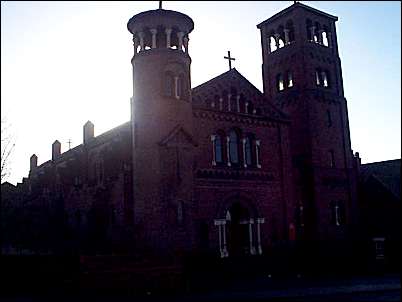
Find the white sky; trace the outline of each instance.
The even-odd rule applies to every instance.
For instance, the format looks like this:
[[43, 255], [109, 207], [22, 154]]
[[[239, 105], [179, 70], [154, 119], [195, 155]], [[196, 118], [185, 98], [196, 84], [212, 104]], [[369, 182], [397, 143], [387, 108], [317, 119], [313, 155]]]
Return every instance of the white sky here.
[[[28, 175], [30, 155], [36, 153], [39, 165], [51, 158], [51, 145], [57, 138], [62, 144], [62, 152], [68, 150], [67, 140], [72, 139], [72, 147], [82, 144], [82, 127], [88, 119], [95, 123], [95, 136], [130, 120], [129, 100], [132, 93], [131, 59], [133, 52], [131, 36], [126, 27], [127, 22], [135, 13], [158, 8], [158, 1], [110, 2], [7, 2], [1, 1], [1, 114], [11, 125], [16, 144], [11, 160], [12, 173], [8, 181], [15, 184]], [[345, 95], [348, 100], [349, 117], [353, 150], [360, 152], [363, 162], [370, 162], [397, 158], [401, 157], [400, 137], [401, 121], [400, 106], [401, 102], [400, 83], [400, 2], [316, 2], [302, 1], [306, 4], [339, 17], [337, 24], [338, 41], [343, 70]], [[194, 20], [195, 28], [190, 36], [189, 51], [192, 58], [192, 88], [226, 71], [228, 61], [223, 59], [229, 49], [236, 60], [232, 65], [262, 91], [260, 34], [256, 25], [283, 9], [291, 5], [294, 1], [270, 2], [187, 2], [165, 1], [162, 7], [186, 13]]]

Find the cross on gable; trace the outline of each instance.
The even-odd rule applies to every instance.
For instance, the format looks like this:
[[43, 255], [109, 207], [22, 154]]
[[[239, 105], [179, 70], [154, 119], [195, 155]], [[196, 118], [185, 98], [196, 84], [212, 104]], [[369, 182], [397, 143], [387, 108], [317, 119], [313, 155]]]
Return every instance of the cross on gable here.
[[231, 58], [230, 53], [230, 51], [228, 51], [228, 56], [226, 57], [225, 55], [224, 58], [225, 60], [226, 58], [229, 62], [229, 70], [231, 70], [232, 69], [231, 64], [232, 59], [234, 62], [235, 58]]

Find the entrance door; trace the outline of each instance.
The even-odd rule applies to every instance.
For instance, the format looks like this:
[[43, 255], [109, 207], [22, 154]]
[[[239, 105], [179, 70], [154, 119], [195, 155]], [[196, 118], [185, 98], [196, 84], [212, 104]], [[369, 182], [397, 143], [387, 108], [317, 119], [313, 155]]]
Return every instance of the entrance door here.
[[229, 214], [227, 218], [228, 234], [228, 245], [229, 255], [234, 256], [239, 256], [247, 254], [249, 247], [249, 239], [248, 224], [241, 224], [241, 221], [247, 220], [251, 219], [248, 210], [239, 203], [234, 203], [229, 210]]

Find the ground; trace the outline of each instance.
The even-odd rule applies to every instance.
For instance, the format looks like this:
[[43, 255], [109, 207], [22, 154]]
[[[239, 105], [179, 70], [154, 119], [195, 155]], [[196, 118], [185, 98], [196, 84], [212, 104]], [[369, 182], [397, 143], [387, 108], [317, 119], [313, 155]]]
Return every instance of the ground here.
[[302, 276], [295, 276], [291, 278], [278, 280], [273, 276], [261, 277], [255, 280], [241, 281], [234, 282], [226, 287], [219, 290], [188, 294], [181, 294], [173, 296], [154, 296], [152, 292], [141, 296], [122, 296], [118, 294], [111, 295], [89, 294], [64, 294], [56, 293], [32, 297], [22, 295], [16, 297], [0, 299], [0, 301], [9, 302], [23, 302], [52, 301], [69, 302], [75, 301], [79, 302], [83, 301], [116, 302], [143, 301], [155, 302], [160, 301], [221, 301], [219, 302], [228, 301], [400, 301], [400, 275], [393, 274], [387, 275], [321, 278], [306, 278]]

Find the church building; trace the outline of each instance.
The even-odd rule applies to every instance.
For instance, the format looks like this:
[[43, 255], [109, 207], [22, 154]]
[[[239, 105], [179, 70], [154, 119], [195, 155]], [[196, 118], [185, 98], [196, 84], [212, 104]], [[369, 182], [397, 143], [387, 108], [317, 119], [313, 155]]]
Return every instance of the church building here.
[[[234, 68], [196, 87], [191, 86], [191, 49], [190, 36], [195, 24], [190, 17], [180, 12], [159, 8], [134, 15], [128, 22], [127, 27], [133, 38], [133, 95], [131, 99], [131, 120], [101, 135], [94, 136], [94, 125], [89, 121], [83, 126], [83, 144], [62, 153], [58, 140], [52, 144], [52, 159], [38, 166], [36, 154], [31, 156], [29, 177], [1, 198], [8, 196], [38, 217], [28, 221], [25, 234], [34, 246], [59, 252], [76, 251], [83, 253], [109, 253], [130, 252], [148, 257], [164, 257], [205, 252], [212, 253], [218, 258], [261, 255], [276, 245], [289, 242], [348, 240], [352, 236], [356, 219], [358, 167], [360, 163], [359, 155], [351, 150], [347, 103], [344, 95], [341, 62], [339, 55], [335, 22], [336, 17], [303, 4], [295, 3], [257, 25], [261, 35], [263, 91], [259, 90]], [[33, 239], [33, 229], [42, 234]]]

